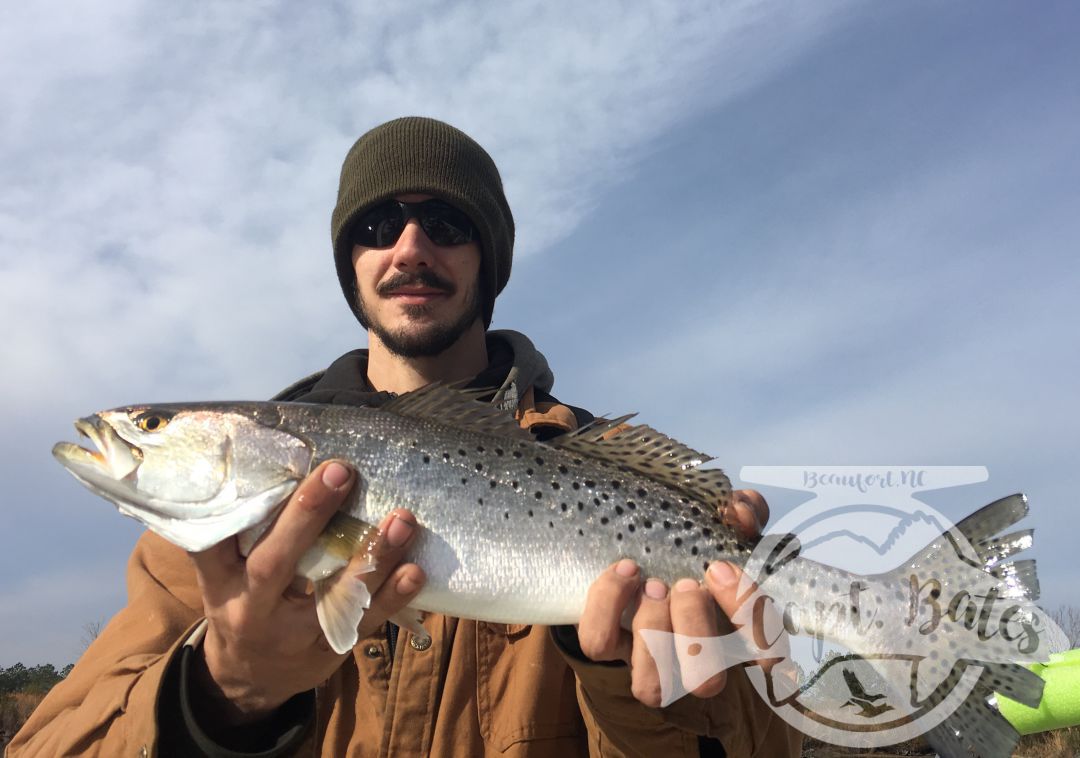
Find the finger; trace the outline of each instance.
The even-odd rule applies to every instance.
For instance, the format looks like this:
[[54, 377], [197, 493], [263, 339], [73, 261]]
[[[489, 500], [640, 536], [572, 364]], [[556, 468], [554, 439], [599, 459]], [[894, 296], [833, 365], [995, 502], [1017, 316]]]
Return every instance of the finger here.
[[770, 516], [770, 510], [767, 501], [759, 491], [751, 489], [742, 489], [733, 492], [733, 498], [737, 501], [750, 506], [757, 523], [759, 534], [761, 529], [768, 523]]
[[293, 579], [298, 561], [313, 543], [335, 511], [339, 508], [352, 486], [355, 476], [351, 468], [338, 461], [330, 461], [322, 464], [306, 477], [288, 501], [278, 517], [248, 556], [246, 567], [249, 590], [255, 603], [276, 603]]
[[369, 611], [371, 618], [375, 620], [376, 625], [380, 625], [406, 607], [421, 590], [426, 580], [423, 570], [415, 564], [408, 563], [397, 566], [384, 581], [378, 591], [374, 593]]
[[198, 582], [204, 598], [212, 604], [216, 604], [218, 598], [231, 597], [234, 593], [234, 588], [243, 576], [244, 562], [239, 553], [235, 537], [231, 537], [203, 551], [189, 554], [194, 566]]
[[[716, 623], [716, 603], [710, 592], [693, 579], [679, 579], [671, 589], [671, 626], [674, 633], [713, 641], [718, 635]], [[708, 676], [702, 683], [690, 691], [699, 697], [712, 697], [719, 694], [727, 680], [724, 663], [712, 655], [713, 647], [706, 642], [695, 642], [688, 645], [680, 645], [675, 649], [684, 682], [694, 682]]]
[[[782, 620], [768, 596], [757, 592], [756, 585], [743, 582], [743, 574], [739, 568], [727, 562], [718, 561], [711, 564], [706, 574], [705, 586], [729, 619], [739, 613], [741, 625], [738, 631], [747, 636], [756, 647], [767, 652], [757, 661], [768, 672], [777, 661], [788, 656], [790, 648], [787, 635], [784, 630]], [[746, 603], [751, 605], [747, 608], [741, 608]]]
[[583, 653], [593, 661], [629, 660], [632, 647], [631, 636], [621, 625], [623, 613], [634, 599], [641, 583], [637, 566], [630, 559], [623, 559], [606, 570], [590, 587], [578, 629], [579, 642]]
[[414, 538], [417, 530], [416, 520], [412, 513], [405, 509], [395, 509], [380, 522], [377, 536], [369, 551], [359, 553], [353, 557], [345, 571], [352, 571], [367, 587], [369, 592], [374, 596], [387, 578], [397, 567]]
[[645, 584], [640, 605], [633, 618], [633, 641], [631, 659], [631, 692], [638, 701], [650, 707], [660, 707], [662, 700], [661, 675], [671, 679], [674, 672], [661, 672], [641, 633], [643, 629], [670, 633], [672, 629], [669, 602], [669, 594], [666, 585], [658, 579], [650, 578]]

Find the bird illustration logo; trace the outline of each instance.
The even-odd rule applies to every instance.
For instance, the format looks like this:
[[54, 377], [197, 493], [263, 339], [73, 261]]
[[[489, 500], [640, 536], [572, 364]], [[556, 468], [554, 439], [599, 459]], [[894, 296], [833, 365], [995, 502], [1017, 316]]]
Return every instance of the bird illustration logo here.
[[876, 704], [878, 700], [885, 698], [885, 694], [868, 694], [854, 671], [848, 668], [844, 668], [842, 673], [847, 686], [852, 697], [840, 707], [853, 706], [863, 709], [856, 715], [866, 718], [873, 718], [893, 708], [886, 703]]

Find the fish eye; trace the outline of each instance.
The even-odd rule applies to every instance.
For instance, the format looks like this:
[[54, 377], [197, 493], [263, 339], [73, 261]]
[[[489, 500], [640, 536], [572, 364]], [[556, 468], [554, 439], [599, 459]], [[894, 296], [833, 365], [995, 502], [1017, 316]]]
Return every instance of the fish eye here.
[[165, 428], [169, 422], [171, 416], [155, 411], [147, 411], [140, 414], [133, 419], [134, 423], [140, 430], [148, 432], [158, 432]]

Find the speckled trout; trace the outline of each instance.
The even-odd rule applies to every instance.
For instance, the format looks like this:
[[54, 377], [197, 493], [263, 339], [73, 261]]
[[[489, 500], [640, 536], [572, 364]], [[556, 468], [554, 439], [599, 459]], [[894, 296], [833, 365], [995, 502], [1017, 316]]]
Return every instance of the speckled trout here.
[[[538, 442], [503, 411], [477, 400], [477, 394], [436, 384], [395, 398], [379, 408], [265, 402], [141, 405], [100, 412], [75, 423], [97, 450], [61, 441], [53, 455], [83, 484], [167, 540], [188, 551], [200, 551], [235, 535], [246, 555], [305, 475], [327, 458], [349, 460], [359, 475], [353, 496], [299, 563], [298, 576], [313, 583], [321, 626], [334, 650], [345, 653], [357, 642], [357, 627], [370, 600], [362, 580], [341, 568], [373, 542], [376, 524], [395, 507], [410, 508], [422, 527], [407, 558], [423, 567], [428, 582], [412, 604], [413, 616], [396, 619], [415, 634], [424, 634], [417, 610], [501, 623], [570, 624], [579, 621], [589, 586], [615, 560], [631, 557], [647, 575], [672, 583], [682, 576], [698, 577], [714, 559], [745, 566], [757, 547], [727, 526], [722, 515], [731, 502], [731, 482], [720, 469], [701, 467], [708, 457], [645, 425], [627, 426], [628, 417], [598, 423], [548, 442]], [[986, 624], [1004, 624], [999, 615], [975, 624], [971, 603], [951, 608], [948, 599], [961, 589], [970, 597], [990, 595], [1024, 606], [1038, 593], [1033, 562], [1005, 560], [1031, 544], [1030, 531], [998, 534], [1026, 513], [1024, 497], [1014, 495], [975, 513], [892, 572], [863, 578], [798, 557], [793, 540], [779, 539], [756, 579], [793, 631], [834, 640], [859, 653], [903, 646], [905, 633], [932, 664], [939, 682], [956, 683], [958, 661], [982, 661], [993, 682], [968, 699], [932, 741], [953, 755], [966, 740], [984, 755], [995, 755], [1015, 733], [985, 699], [992, 690], [1037, 706], [1043, 681], [1016, 664], [1016, 638], [987, 641]], [[941, 559], [955, 537], [973, 545], [966, 563]], [[913, 571], [933, 571], [934, 601], [922, 596], [932, 578], [911, 579]], [[918, 632], [935, 608], [941, 635]], [[746, 658], [768, 654], [760, 645], [750, 645]], [[1031, 614], [1013, 612], [1007, 622], [1018, 624]], [[833, 613], [837, 595], [849, 598]]]

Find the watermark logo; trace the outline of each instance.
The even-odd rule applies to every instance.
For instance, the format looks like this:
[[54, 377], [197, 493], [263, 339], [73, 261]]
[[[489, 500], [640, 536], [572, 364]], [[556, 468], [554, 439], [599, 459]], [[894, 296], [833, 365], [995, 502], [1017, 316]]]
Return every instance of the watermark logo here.
[[[696, 638], [645, 629], [641, 633], [659, 668], [665, 704], [674, 701], [729, 666], [747, 662], [747, 674], [760, 695], [778, 714], [803, 733], [834, 744], [867, 748], [893, 744], [924, 734], [943, 722], [971, 697], [986, 697], [979, 682], [986, 667], [1041, 662], [1067, 646], [1063, 632], [1033, 603], [1039, 591], [1033, 562], [1014, 556], [1032, 545], [1030, 530], [1012, 528], [1028, 511], [1023, 495], [1002, 498], [955, 524], [914, 496], [919, 492], [986, 481], [985, 467], [784, 467], [744, 467], [743, 481], [806, 491], [815, 496], [771, 526], [745, 565], [740, 610], [731, 618], [738, 631], [717, 638]], [[1008, 688], [1007, 671], [1000, 686]]]

